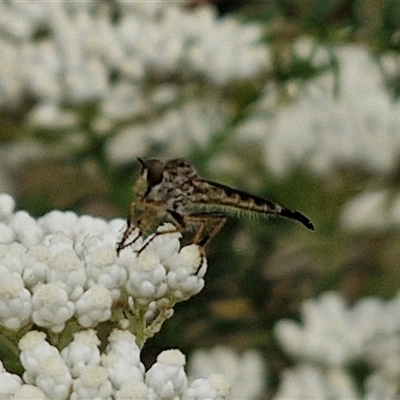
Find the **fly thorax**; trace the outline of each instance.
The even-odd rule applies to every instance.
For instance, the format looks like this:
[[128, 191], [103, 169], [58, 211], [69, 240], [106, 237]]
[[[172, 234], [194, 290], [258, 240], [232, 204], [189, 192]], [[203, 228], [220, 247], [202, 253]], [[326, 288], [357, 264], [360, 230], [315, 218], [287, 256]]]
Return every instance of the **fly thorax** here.
[[147, 197], [149, 200], [156, 201], [160, 201], [164, 200], [164, 188], [162, 183], [161, 183], [157, 185], [153, 186], [147, 195]]

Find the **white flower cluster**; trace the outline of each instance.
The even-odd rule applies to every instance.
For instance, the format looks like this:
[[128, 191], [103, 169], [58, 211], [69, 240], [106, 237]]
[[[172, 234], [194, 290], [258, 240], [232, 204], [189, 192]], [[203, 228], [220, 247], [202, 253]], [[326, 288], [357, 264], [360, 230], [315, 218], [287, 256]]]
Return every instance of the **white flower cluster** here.
[[[144, 153], [153, 142], [168, 144], [175, 154], [182, 153], [192, 144], [205, 146], [213, 132], [219, 131], [229, 117], [229, 111], [219, 86], [254, 77], [269, 61], [269, 52], [261, 42], [262, 31], [261, 26], [241, 23], [232, 17], [219, 18], [213, 8], [205, 6], [189, 12], [182, 3], [158, 1], [128, 2], [122, 0], [110, 2], [0, 2], [0, 93], [0, 108], [18, 106], [29, 96], [35, 99], [35, 104], [27, 116], [30, 127], [56, 129], [65, 151], [84, 145], [80, 112], [82, 104], [96, 104], [96, 113], [91, 114], [90, 129], [97, 135], [119, 132], [108, 150], [113, 160], [123, 161]], [[13, 160], [4, 152], [7, 163]], [[59, 135], [64, 129], [69, 135]]]
[[[172, 308], [176, 302], [183, 301], [196, 294], [203, 288], [206, 269], [206, 259], [201, 257], [199, 250], [194, 244], [180, 249], [179, 234], [159, 235], [138, 255], [134, 252], [144, 244], [141, 239], [117, 256], [115, 248], [125, 222], [119, 219], [108, 222], [102, 219], [76, 215], [72, 212], [53, 211], [36, 220], [24, 211], [14, 212], [14, 201], [9, 195], [1, 194], [0, 199], [0, 326], [15, 331], [35, 324], [40, 327], [55, 332], [62, 332], [68, 322], [75, 321], [83, 328], [95, 327], [98, 323], [112, 319], [119, 322], [123, 311], [130, 320], [132, 330], [143, 342], [158, 330], [164, 320], [172, 315]], [[158, 229], [169, 229], [167, 225]]]
[[[319, 77], [306, 82], [291, 81], [288, 85], [288, 91], [292, 97], [291, 101], [282, 102], [277, 90], [269, 86], [265, 87], [265, 94], [254, 108], [253, 117], [246, 120], [238, 133], [238, 138], [242, 140], [255, 139], [263, 143], [266, 164], [275, 174], [285, 174], [299, 163], [310, 166], [317, 174], [324, 174], [341, 165], [360, 165], [374, 172], [384, 172], [396, 168], [400, 149], [400, 105], [392, 101], [383, 80], [383, 75], [376, 61], [366, 48], [359, 45], [345, 45], [332, 48], [330, 53], [325, 49], [320, 48], [317, 43], [301, 39], [292, 46], [298, 58], [307, 60], [317, 68], [330, 63], [329, 56], [335, 55], [339, 73], [335, 78], [335, 71], [330, 70]], [[337, 77], [337, 96], [334, 90]]]
[[57, 399], [82, 400], [91, 399], [174, 400], [199, 400], [203, 399], [224, 400], [229, 392], [229, 385], [221, 375], [217, 380], [214, 375], [207, 379], [196, 379], [190, 385], [184, 369], [186, 357], [178, 350], [168, 350], [160, 353], [155, 363], [146, 371], [140, 360], [140, 350], [136, 343], [134, 335], [129, 332], [115, 329], [109, 336], [107, 346], [102, 354], [98, 347], [100, 342], [94, 330], [88, 329], [74, 335], [74, 340], [60, 352], [46, 341], [44, 332], [30, 331], [19, 342], [21, 362], [25, 369], [22, 379], [18, 376], [5, 371], [0, 361], [0, 397], [12, 400], [35, 399]]
[[353, 364], [362, 362], [371, 369], [371, 373], [365, 380], [364, 399], [398, 399], [400, 394], [400, 294], [391, 301], [385, 302], [376, 298], [368, 298], [361, 300], [352, 308], [348, 309], [342, 297], [334, 293], [327, 293], [317, 300], [309, 300], [304, 303], [302, 311], [303, 320], [301, 324], [288, 320], [277, 323], [275, 331], [278, 339], [288, 353], [301, 362], [298, 366], [285, 372], [277, 399], [302, 399], [306, 397], [312, 399], [330, 398], [335, 399], [351, 398], [356, 399], [360, 398], [355, 383], [346, 369]]
[[347, 230], [365, 230], [386, 231], [400, 226], [400, 197], [392, 193], [388, 190], [381, 190], [379, 191], [370, 191], [362, 193], [350, 200], [345, 206], [342, 212], [341, 219], [341, 226]]

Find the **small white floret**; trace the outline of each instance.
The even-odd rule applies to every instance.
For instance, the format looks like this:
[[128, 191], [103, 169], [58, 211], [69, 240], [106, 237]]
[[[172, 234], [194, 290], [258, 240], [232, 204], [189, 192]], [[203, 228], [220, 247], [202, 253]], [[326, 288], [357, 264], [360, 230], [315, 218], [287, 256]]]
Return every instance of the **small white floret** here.
[[77, 318], [80, 325], [84, 327], [90, 327], [94, 326], [100, 322], [108, 320], [111, 315], [112, 298], [108, 290], [103, 285], [95, 285], [88, 289], [75, 304]]
[[0, 243], [4, 243], [5, 244], [10, 243], [16, 239], [16, 236], [14, 231], [9, 226], [2, 222], [0, 222]]
[[[22, 384], [22, 380], [21, 379], [18, 375], [10, 373], [6, 371], [2, 368], [4, 370], [0, 372], [0, 398], [2, 399], [6, 399], [11, 398], [12, 395], [20, 388]], [[1, 363], [0, 364], [2, 366]]]
[[71, 386], [72, 381], [70, 373], [66, 365], [63, 361], [58, 350], [49, 344], [45, 339], [46, 337], [44, 332], [30, 331], [20, 340], [19, 345], [21, 351], [20, 358], [21, 362], [25, 369], [23, 378], [26, 383], [34, 385], [40, 389], [50, 398], [66, 398]]
[[187, 378], [184, 370], [185, 356], [178, 350], [168, 350], [161, 353], [157, 358], [157, 362], [150, 368], [146, 374], [146, 384], [152, 388], [161, 398], [173, 398], [182, 394], [186, 388], [187, 382]]
[[153, 400], [157, 399], [156, 393], [143, 382], [139, 381], [131, 381], [123, 384], [121, 388], [115, 393], [115, 400], [134, 400], [138, 399], [145, 400]]
[[40, 389], [32, 385], [26, 384], [20, 387], [14, 394], [14, 399], [20, 399], [39, 400], [47, 400], [45, 393]]
[[1, 193], [0, 196], [0, 221], [4, 220], [8, 220], [8, 219], [12, 214], [14, 210], [15, 206], [15, 202], [13, 198], [9, 195], [5, 193]]
[[37, 223], [27, 212], [23, 211], [17, 211], [11, 218], [9, 227], [10, 226], [14, 231], [18, 241], [24, 245], [29, 247], [35, 245], [39, 244], [43, 238], [43, 231]]
[[49, 344], [46, 340], [46, 336], [44, 332], [34, 331], [30, 331], [22, 337], [19, 343], [19, 347], [21, 351], [20, 358], [21, 362], [25, 369], [24, 378], [27, 383], [34, 382], [39, 372], [39, 367], [44, 360], [49, 357], [56, 356], [58, 353], [57, 349]]
[[110, 381], [108, 379], [107, 370], [100, 366], [90, 365], [84, 367], [79, 377], [73, 381], [73, 391], [70, 397], [71, 400], [77, 400], [82, 399], [82, 400], [99, 398], [97, 399], [106, 399], [110, 398], [112, 391], [112, 386]]
[[152, 251], [145, 249], [139, 256], [137, 260], [137, 265], [129, 270], [129, 275], [127, 285], [127, 291], [135, 300], [144, 305], [160, 298], [165, 294], [167, 287], [165, 280], [166, 274], [165, 267], [161, 264], [158, 256]]
[[115, 388], [118, 389], [122, 388], [127, 382], [131, 382], [133, 381], [138, 383], [143, 382], [145, 369], [140, 360], [140, 350], [136, 342], [136, 338], [131, 332], [114, 329], [109, 337], [109, 343], [106, 348], [105, 352], [102, 357], [102, 364], [107, 370], [109, 378]]
[[36, 386], [42, 390], [46, 395], [48, 397], [53, 399], [58, 398], [66, 398], [70, 391], [72, 380], [69, 370], [58, 353], [45, 359], [38, 366], [38, 373], [35, 382]]
[[[68, 248], [70, 245], [73, 246], [73, 242], [68, 240], [57, 245], [50, 246], [50, 254], [48, 262], [50, 267], [48, 271], [47, 278], [47, 282], [62, 282], [64, 283], [70, 299], [75, 301], [83, 292], [83, 288], [87, 279], [84, 263], [79, 258], [73, 248]], [[53, 247], [57, 247], [59, 251], [55, 251]], [[65, 246], [65, 249], [59, 250]]]
[[74, 305], [68, 298], [68, 294], [63, 283], [59, 282], [54, 282], [37, 286], [32, 297], [32, 305], [33, 309], [32, 318], [33, 322], [39, 326], [50, 329], [54, 332], [61, 332], [64, 328], [66, 323], [72, 316], [75, 310]]
[[74, 340], [66, 347], [61, 351], [61, 355], [74, 378], [78, 377], [81, 373], [84, 367], [90, 365], [100, 365], [100, 351], [98, 347], [100, 345], [100, 341], [93, 329], [88, 329], [88, 330], [75, 333], [74, 336]]
[[17, 330], [28, 323], [32, 311], [31, 294], [24, 286], [22, 279], [18, 273], [9, 273], [4, 267], [0, 269], [0, 324], [6, 328], [12, 330]]
[[55, 210], [48, 213], [42, 217], [38, 219], [38, 225], [43, 229], [45, 233], [50, 233], [61, 232], [64, 234], [69, 236], [73, 232], [78, 220], [78, 216], [72, 212], [64, 212], [57, 210]]

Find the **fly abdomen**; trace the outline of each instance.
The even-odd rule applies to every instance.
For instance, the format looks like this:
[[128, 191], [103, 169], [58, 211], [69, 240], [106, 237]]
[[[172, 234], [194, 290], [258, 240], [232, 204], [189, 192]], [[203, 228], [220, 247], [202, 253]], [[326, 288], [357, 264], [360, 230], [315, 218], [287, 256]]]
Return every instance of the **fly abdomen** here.
[[236, 215], [240, 214], [257, 215], [261, 216], [275, 214], [299, 221], [309, 229], [314, 229], [313, 225], [310, 220], [298, 211], [287, 209], [269, 200], [258, 197], [239, 190], [234, 189], [218, 183], [204, 180], [196, 180], [196, 189], [190, 198], [194, 209], [199, 211], [220, 212], [226, 215]]
[[240, 209], [240, 210], [247, 211], [254, 213], [265, 214], [280, 214], [282, 207], [268, 200], [253, 196], [243, 192], [238, 192], [236, 193], [230, 193], [230, 195], [218, 200], [220, 204]]
[[288, 218], [296, 220], [300, 222], [310, 230], [314, 230], [314, 226], [312, 222], [304, 215], [298, 211], [284, 208], [282, 208], [280, 212], [280, 216], [281, 215]]

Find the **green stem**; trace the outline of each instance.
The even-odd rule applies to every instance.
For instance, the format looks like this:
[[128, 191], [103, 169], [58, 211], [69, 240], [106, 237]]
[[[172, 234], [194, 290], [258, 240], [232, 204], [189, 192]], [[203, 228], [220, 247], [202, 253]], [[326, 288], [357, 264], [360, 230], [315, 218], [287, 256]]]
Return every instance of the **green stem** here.
[[147, 311], [145, 307], [138, 307], [140, 308], [136, 309], [133, 315], [133, 330], [136, 337], [136, 342], [139, 348], [142, 349], [148, 337], [147, 338], [146, 331], [146, 324], [145, 317], [146, 311]]

